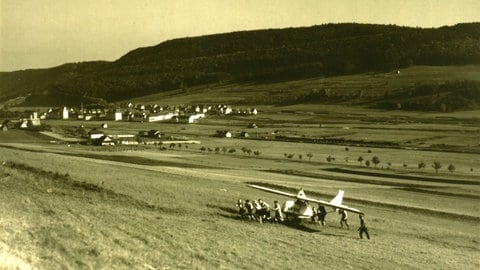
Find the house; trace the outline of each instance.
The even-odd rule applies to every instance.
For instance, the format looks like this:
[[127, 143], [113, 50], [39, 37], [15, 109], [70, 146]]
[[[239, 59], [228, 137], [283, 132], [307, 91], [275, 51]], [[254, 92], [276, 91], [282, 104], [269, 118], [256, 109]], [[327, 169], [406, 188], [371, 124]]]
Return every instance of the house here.
[[67, 107], [65, 107], [63, 108], [62, 119], [67, 120], [65, 119], [69, 119], [69, 111]]
[[122, 112], [120, 111], [116, 111], [114, 115], [114, 120], [117, 121], [121, 121], [122, 119]]
[[254, 115], [257, 115], [258, 113], [257, 109], [256, 108], [252, 108], [254, 109], [251, 109], [250, 113]]
[[102, 123], [101, 126], [101, 128], [105, 129], [108, 128], [108, 124], [106, 123]]
[[110, 136], [102, 136], [102, 137], [93, 141], [92, 140], [92, 144], [96, 145], [105, 146], [113, 146], [116, 144]]
[[244, 131], [240, 133], [240, 137], [244, 138], [248, 138], [249, 136], [250, 135], [246, 132]]
[[28, 128], [29, 124], [28, 126], [28, 121], [27, 119], [24, 119], [20, 120], [20, 128]]
[[159, 130], [151, 130], [149, 131], [148, 132], [148, 137], [153, 138], [161, 138], [161, 134]]
[[100, 139], [101, 138], [105, 135], [104, 132], [96, 130], [97, 129], [93, 129], [89, 131], [88, 134], [89, 139], [92, 140]]
[[222, 108], [221, 111], [223, 114], [231, 114], [233, 110], [232, 109], [231, 107], [224, 107], [226, 108]]
[[250, 123], [248, 126], [248, 128], [258, 128], [258, 126], [254, 123]]
[[217, 137], [230, 138], [232, 137], [232, 133], [230, 131], [224, 130], [218, 130], [217, 129], [216, 134]]
[[190, 115], [188, 118], [188, 123], [194, 123], [198, 121], [200, 119], [205, 118], [205, 114], [203, 113], [196, 113], [198, 114]]

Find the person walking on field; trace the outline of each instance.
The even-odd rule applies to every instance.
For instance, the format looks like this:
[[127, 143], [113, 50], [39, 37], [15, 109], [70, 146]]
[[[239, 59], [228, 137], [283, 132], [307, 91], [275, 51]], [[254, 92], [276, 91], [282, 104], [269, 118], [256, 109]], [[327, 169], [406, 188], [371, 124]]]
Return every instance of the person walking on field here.
[[371, 239], [370, 238], [368, 231], [368, 227], [367, 229], [366, 224], [363, 213], [359, 215], [360, 222], [360, 226], [358, 230], [359, 232], [360, 239], [363, 239], [363, 233], [365, 233], [367, 238], [367, 239]]
[[340, 211], [339, 209], [339, 214], [341, 214], [341, 218], [340, 222], [341, 228], [343, 228], [343, 224], [345, 224], [348, 230], [349, 228], [348, 219], [348, 215], [346, 211], [341, 209]]

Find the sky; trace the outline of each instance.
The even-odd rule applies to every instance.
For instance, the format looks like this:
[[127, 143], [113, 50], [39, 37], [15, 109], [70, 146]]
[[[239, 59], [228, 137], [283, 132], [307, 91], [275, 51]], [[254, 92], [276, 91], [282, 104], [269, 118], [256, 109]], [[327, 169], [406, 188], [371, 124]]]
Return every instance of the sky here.
[[46, 68], [60, 65], [64, 63], [100, 60], [114, 61], [129, 51], [139, 47], [152, 46], [171, 39], [245, 30], [294, 27], [346, 22], [369, 23], [419, 27], [436, 27], [464, 22], [480, 22], [480, 0], [287, 0], [128, 0], [0, 0], [0, 71], [9, 71], [34, 68]]

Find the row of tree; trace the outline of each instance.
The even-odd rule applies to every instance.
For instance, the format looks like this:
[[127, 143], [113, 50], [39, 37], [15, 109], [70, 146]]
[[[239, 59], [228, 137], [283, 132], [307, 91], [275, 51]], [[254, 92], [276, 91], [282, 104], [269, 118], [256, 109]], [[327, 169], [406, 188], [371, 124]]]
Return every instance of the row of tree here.
[[[220, 147], [214, 147], [214, 148], [202, 146], [200, 149], [203, 152], [213, 152], [218, 153], [223, 152], [224, 154], [226, 153], [230, 153], [232, 154], [237, 152], [238, 151], [234, 148]], [[262, 153], [259, 151], [254, 151], [249, 148], [243, 147], [242, 146], [241, 151], [245, 154], [251, 155], [252, 153], [256, 156], [258, 156]]]

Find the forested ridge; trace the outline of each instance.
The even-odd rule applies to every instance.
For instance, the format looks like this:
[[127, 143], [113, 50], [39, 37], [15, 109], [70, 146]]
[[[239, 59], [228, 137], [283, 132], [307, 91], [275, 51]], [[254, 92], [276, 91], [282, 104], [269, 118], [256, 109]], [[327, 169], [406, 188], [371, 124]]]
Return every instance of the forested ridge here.
[[215, 83], [250, 82], [275, 82], [323, 76], [332, 76], [375, 71], [385, 72], [414, 65], [460, 65], [480, 63], [480, 23], [466, 23], [453, 26], [426, 29], [385, 25], [357, 24], [330, 24], [310, 27], [246, 31], [170, 40], [151, 47], [134, 49], [115, 62], [90, 62], [66, 64], [55, 68], [0, 73], [0, 99], [32, 93], [28, 100], [32, 103], [75, 102], [102, 99], [108, 101], [115, 101], [175, 89]]

